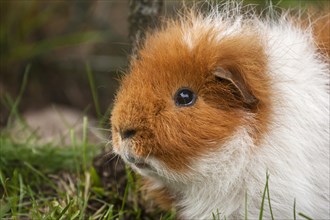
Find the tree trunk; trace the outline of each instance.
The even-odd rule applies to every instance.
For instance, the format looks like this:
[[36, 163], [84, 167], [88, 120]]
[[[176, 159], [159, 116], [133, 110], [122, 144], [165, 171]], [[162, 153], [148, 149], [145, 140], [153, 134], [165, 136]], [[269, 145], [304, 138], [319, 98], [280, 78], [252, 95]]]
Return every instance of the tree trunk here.
[[163, 5], [163, 0], [129, 0], [130, 7], [129, 24], [130, 24], [129, 31], [129, 39], [132, 46], [131, 53], [132, 57], [136, 59], [137, 55], [138, 46], [144, 40], [146, 31], [155, 28], [159, 22], [159, 19]]

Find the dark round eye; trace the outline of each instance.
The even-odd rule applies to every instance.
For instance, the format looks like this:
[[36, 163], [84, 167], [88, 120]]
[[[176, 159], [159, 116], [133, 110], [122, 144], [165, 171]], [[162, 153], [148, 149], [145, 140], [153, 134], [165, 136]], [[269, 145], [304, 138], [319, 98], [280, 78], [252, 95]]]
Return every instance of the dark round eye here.
[[187, 88], [181, 88], [175, 93], [174, 100], [176, 105], [179, 106], [185, 107], [186, 106], [190, 106], [194, 104], [196, 100], [196, 95], [191, 89]]

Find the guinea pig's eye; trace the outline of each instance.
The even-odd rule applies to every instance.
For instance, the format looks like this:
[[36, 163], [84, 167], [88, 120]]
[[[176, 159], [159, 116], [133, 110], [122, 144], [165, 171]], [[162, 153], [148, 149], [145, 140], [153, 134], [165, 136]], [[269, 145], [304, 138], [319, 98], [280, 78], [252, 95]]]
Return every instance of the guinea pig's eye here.
[[175, 93], [174, 98], [175, 104], [178, 106], [184, 107], [193, 105], [195, 103], [196, 99], [196, 95], [191, 89], [187, 88], [181, 88]]

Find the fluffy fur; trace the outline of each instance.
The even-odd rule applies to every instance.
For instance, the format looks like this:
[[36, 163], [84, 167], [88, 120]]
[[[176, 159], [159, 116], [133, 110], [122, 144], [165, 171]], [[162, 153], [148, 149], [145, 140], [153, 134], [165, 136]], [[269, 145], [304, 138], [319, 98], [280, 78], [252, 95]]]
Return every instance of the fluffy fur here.
[[[160, 204], [167, 207], [171, 205], [177, 208], [179, 217], [185, 219], [211, 219], [213, 213], [219, 212], [221, 216], [230, 219], [239, 219], [244, 217], [246, 208], [248, 218], [258, 218], [262, 195], [268, 172], [271, 204], [275, 218], [293, 218], [293, 205], [296, 200], [296, 210], [317, 219], [329, 219], [329, 147], [329, 36], [322, 33], [329, 31], [329, 15], [305, 23], [295, 20], [286, 15], [277, 16], [276, 20], [268, 18], [262, 19], [250, 13], [242, 14], [239, 7], [226, 6], [223, 10], [214, 9], [207, 16], [194, 12], [188, 13], [179, 20], [167, 22], [163, 28], [148, 36], [139, 53], [139, 59], [132, 60], [130, 72], [124, 77], [116, 98], [111, 120], [113, 131], [114, 151], [118, 154], [146, 179], [146, 187]], [[218, 67], [240, 76], [246, 90], [258, 101], [252, 104], [246, 102], [232, 82], [225, 80], [219, 80], [214, 73]], [[197, 95], [197, 101], [192, 107], [177, 107], [172, 99], [175, 93], [180, 87], [190, 87]], [[270, 218], [269, 206], [265, 204], [264, 217]], [[123, 137], [124, 131], [133, 131], [129, 137]], [[136, 158], [133, 162], [126, 155]]]

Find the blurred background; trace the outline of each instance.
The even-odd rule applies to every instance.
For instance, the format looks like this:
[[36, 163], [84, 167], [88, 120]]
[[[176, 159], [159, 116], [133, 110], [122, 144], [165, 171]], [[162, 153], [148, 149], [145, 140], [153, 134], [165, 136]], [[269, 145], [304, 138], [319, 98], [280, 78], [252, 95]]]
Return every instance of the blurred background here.
[[[132, 21], [130, 26], [129, 17], [134, 9], [130, 5], [129, 0], [73, 0], [69, 1], [53, 0], [44, 1], [34, 0], [1, 0], [0, 23], [1, 27], [0, 38], [0, 63], [1, 73], [0, 88], [1, 110], [0, 127], [6, 126], [14, 107], [24, 116], [28, 116], [34, 112], [41, 116], [40, 112], [53, 106], [59, 106], [65, 109], [76, 110], [95, 118], [108, 117], [107, 111], [111, 106], [115, 91], [118, 87], [118, 78], [126, 70], [131, 46], [129, 38], [129, 30], [135, 25]], [[161, 1], [159, 16], [170, 16], [182, 6], [182, 1], [174, 1], [167, 0]], [[303, 7], [307, 5], [319, 5], [327, 1], [274, 0], [273, 4], [282, 7]], [[261, 9], [267, 5], [267, 1], [248, 0], [243, 4], [254, 3]], [[137, 2], [158, 2], [147, 0], [132, 0], [131, 5]], [[189, 4], [193, 1], [184, 1]]]
[[[128, 19], [129, 9], [127, 1], [110, 1], [106, 0], [92, 1], [63, 1], [51, 0], [47, 1], [21, 0], [5, 1], [1, 0], [1, 33], [0, 37], [1, 53], [1, 79], [0, 83], [1, 99], [1, 118], [0, 125], [4, 126], [7, 124], [14, 100], [21, 95], [18, 109], [23, 115], [27, 112], [40, 111], [52, 105], [57, 105], [78, 110], [92, 116], [100, 116], [96, 114], [104, 114], [111, 103], [113, 96], [118, 84], [116, 78], [127, 67], [127, 57], [130, 46], [128, 40]], [[92, 91], [97, 93], [98, 106], [94, 105]]]

